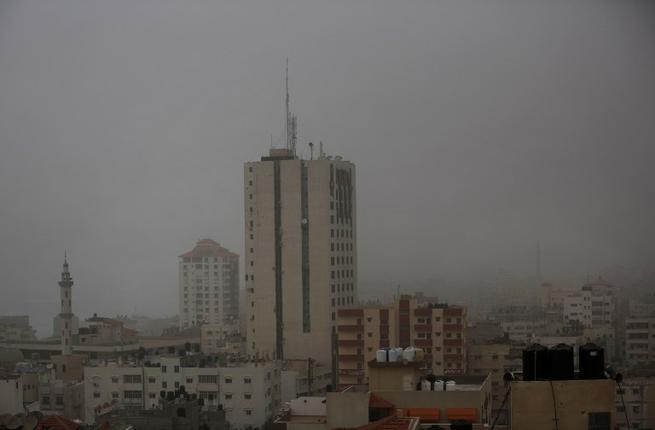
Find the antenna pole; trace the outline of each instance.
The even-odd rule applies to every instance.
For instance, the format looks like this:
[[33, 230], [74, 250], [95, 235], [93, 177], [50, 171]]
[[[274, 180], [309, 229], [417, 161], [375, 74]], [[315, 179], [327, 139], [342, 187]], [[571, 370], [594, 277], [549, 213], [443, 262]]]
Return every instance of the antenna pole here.
[[288, 57], [286, 59], [285, 90], [286, 88], [286, 123], [285, 127], [286, 137], [286, 148], [290, 150], [290, 120], [291, 122], [290, 113], [290, 105], [289, 86]]

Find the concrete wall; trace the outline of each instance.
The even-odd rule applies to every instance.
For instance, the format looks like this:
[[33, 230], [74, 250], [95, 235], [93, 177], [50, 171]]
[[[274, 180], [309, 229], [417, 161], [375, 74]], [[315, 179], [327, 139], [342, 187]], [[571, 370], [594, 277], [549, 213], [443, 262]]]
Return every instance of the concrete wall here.
[[0, 378], [0, 414], [6, 414], [4, 413], [13, 414], [23, 412], [23, 388], [22, 381], [19, 377], [14, 376], [10, 377]]
[[516, 430], [550, 430], [554, 429], [555, 409], [553, 399], [553, 391], [555, 399], [557, 415], [560, 429], [586, 429], [588, 425], [588, 414], [595, 412], [609, 412], [611, 421], [610, 429], [614, 427], [615, 419], [615, 413], [614, 400], [616, 385], [613, 380], [571, 380], [569, 381], [552, 381], [552, 391], [550, 381], [520, 381], [512, 382], [510, 398], [511, 408], [511, 429]]
[[348, 428], [361, 426], [368, 423], [369, 415], [369, 393], [365, 392], [342, 392], [340, 393], [335, 392], [331, 393], [327, 393], [327, 422], [328, 428]]

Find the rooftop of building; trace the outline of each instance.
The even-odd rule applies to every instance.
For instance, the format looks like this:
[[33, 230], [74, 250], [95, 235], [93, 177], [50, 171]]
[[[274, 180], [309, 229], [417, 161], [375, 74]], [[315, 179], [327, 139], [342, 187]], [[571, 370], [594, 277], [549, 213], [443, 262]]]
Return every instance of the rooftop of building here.
[[193, 249], [187, 252], [180, 255], [179, 258], [208, 257], [238, 256], [237, 254], [230, 251], [223, 247], [217, 242], [209, 238], [205, 238], [198, 241]]

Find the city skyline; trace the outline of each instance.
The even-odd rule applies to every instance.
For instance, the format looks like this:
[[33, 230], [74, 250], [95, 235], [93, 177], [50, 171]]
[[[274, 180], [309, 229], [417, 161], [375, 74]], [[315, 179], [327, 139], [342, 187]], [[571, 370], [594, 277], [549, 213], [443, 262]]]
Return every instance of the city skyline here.
[[[360, 181], [359, 278], [362, 285], [388, 281], [387, 294], [398, 284], [436, 280], [441, 285], [486, 286], [502, 267], [519, 278], [534, 274], [534, 247], [540, 241], [544, 278], [579, 282], [613, 264], [652, 271], [648, 255], [654, 255], [650, 174], [653, 79], [646, 66], [653, 63], [650, 22], [651, 8], [601, 3], [595, 8], [527, 5], [506, 9], [495, 3], [465, 7], [446, 2], [442, 6], [396, 7], [370, 15], [367, 7], [322, 6], [320, 12], [285, 2], [281, 10], [294, 10], [305, 18], [298, 23], [306, 38], [262, 20], [244, 6], [158, 9], [136, 4], [130, 17], [121, 15], [118, 3], [74, 11], [9, 1], [0, 6], [0, 63], [4, 70], [0, 86], [0, 161], [1, 189], [0, 269], [4, 275], [3, 290], [14, 291], [0, 307], [1, 311], [43, 315], [58, 301], [56, 280], [63, 248], [69, 248], [76, 274], [76, 302], [90, 313], [174, 313], [177, 308], [175, 252], [202, 237], [213, 237], [243, 256], [241, 163], [257, 157], [281, 137], [284, 121], [284, 58], [290, 57], [290, 91], [299, 120], [299, 154], [309, 156], [308, 142], [323, 141], [327, 154], [341, 154], [358, 164]], [[233, 23], [250, 16], [260, 31], [244, 35]], [[171, 36], [169, 22], [174, 16], [195, 30]], [[393, 27], [399, 20], [413, 23], [411, 33]], [[141, 53], [153, 52], [162, 67], [154, 67]], [[21, 263], [28, 254], [36, 270], [25, 271]], [[545, 15], [562, 25], [555, 35]], [[619, 10], [624, 18], [605, 25]], [[36, 326], [49, 328], [51, 314]], [[224, 35], [243, 35], [238, 44]]]

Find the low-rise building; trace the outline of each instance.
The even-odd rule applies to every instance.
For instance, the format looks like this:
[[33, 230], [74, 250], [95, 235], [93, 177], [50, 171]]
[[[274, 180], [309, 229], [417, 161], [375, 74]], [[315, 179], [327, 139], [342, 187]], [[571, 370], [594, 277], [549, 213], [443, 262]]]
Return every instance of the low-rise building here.
[[136, 409], [157, 409], [162, 395], [169, 395], [182, 390], [187, 393], [197, 395], [202, 401], [206, 410], [224, 409], [227, 420], [234, 429], [262, 426], [271, 418], [279, 405], [281, 364], [277, 362], [258, 362], [234, 363], [220, 368], [216, 361], [208, 357], [198, 356], [188, 357], [161, 357], [159, 361], [140, 364], [132, 363], [104, 362], [84, 368], [86, 389], [85, 421], [90, 423], [96, 421], [97, 416], [106, 412], [106, 407]]

